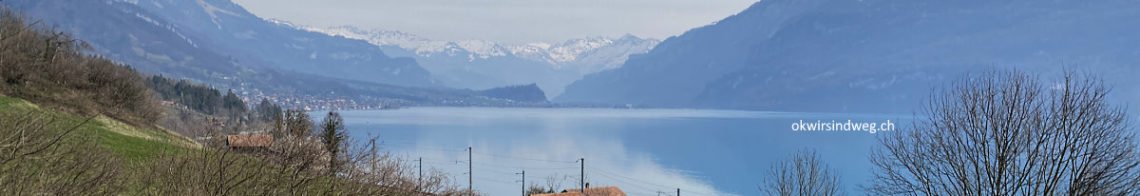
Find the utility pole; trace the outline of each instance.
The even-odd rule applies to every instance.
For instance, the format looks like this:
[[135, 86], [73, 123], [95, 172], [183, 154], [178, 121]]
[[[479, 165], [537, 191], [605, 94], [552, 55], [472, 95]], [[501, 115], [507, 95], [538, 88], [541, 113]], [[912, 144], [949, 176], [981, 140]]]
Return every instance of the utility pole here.
[[522, 178], [522, 196], [527, 196], [526, 191], [526, 183], [525, 176], [526, 178], [525, 170], [521, 170], [523, 171], [520, 173], [515, 173], [517, 174], [521, 174]]
[[468, 166], [469, 171], [468, 172], [469, 178], [469, 182], [468, 193], [473, 195], [473, 183], [472, 164], [472, 147], [468, 147], [469, 157], [468, 162]]
[[581, 166], [580, 167], [580, 185], [582, 194], [585, 195], [586, 193], [584, 177], [585, 177], [584, 170], [584, 158], [580, 158], [579, 161]]
[[417, 189], [421, 188], [423, 180], [422, 182], [422, 179], [423, 175], [422, 174], [422, 166], [423, 160], [422, 162], [422, 157], [420, 157], [417, 159], [418, 165], [418, 174]]

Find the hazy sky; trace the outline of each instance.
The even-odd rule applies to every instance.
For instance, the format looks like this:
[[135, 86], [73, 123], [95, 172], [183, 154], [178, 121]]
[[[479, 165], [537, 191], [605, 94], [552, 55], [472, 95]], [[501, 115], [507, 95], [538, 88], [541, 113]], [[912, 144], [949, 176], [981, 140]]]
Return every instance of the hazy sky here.
[[751, 5], [757, 0], [233, 0], [261, 17], [281, 19], [299, 24], [320, 27], [340, 25], [349, 25], [367, 28], [403, 31], [438, 40], [456, 40], [477, 39], [513, 43], [521, 43], [539, 41], [553, 42], [573, 38], [596, 36], [619, 36], [627, 33], [639, 36], [661, 39], [682, 33], [689, 29], [709, 24], [739, 12]]

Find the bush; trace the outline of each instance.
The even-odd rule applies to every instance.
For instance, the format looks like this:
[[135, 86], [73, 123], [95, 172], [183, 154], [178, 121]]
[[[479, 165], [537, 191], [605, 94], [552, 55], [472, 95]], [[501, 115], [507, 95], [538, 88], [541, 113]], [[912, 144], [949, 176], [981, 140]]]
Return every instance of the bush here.
[[158, 119], [161, 113], [152, 94], [146, 86], [140, 74], [130, 68], [100, 57], [84, 54], [85, 45], [65, 34], [43, 29], [24, 23], [22, 18], [9, 10], [0, 8], [0, 82], [0, 93], [21, 98], [43, 105], [85, 114], [101, 114], [136, 124], [148, 124]]

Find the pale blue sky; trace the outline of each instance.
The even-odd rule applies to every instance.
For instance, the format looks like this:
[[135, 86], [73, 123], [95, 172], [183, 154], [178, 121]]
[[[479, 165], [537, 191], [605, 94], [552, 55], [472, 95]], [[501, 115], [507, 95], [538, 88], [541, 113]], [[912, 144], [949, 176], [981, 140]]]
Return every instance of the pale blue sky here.
[[233, 0], [261, 17], [281, 19], [304, 25], [323, 27], [328, 26], [343, 25], [403, 31], [438, 40], [455, 40], [476, 39], [512, 43], [522, 43], [539, 41], [550, 42], [593, 36], [618, 36], [628, 33], [639, 36], [661, 39], [682, 33], [689, 29], [706, 25], [742, 11], [757, 0]]

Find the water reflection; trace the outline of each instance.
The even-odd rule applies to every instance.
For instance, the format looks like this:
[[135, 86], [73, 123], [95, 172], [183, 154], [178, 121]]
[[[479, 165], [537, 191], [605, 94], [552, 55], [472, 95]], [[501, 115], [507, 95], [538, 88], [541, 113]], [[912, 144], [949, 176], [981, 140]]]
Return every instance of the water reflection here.
[[[866, 154], [874, 142], [874, 135], [863, 132], [792, 132], [789, 124], [801, 120], [841, 120], [854, 119], [903, 121], [900, 116], [704, 110], [551, 109], [483, 108], [412, 108], [392, 111], [344, 111], [350, 134], [356, 138], [379, 137], [387, 149], [411, 159], [423, 157], [425, 167], [448, 172], [462, 187], [467, 185], [467, 147], [473, 147], [472, 160], [475, 189], [493, 195], [518, 194], [521, 185], [517, 173], [526, 169], [528, 184], [559, 185], [563, 188], [578, 187], [580, 168], [579, 158], [585, 158], [586, 181], [595, 186], [616, 185], [631, 195], [656, 195], [657, 191], [672, 192], [679, 188], [687, 195], [755, 195], [757, 185], [771, 163], [797, 149], [814, 148], [839, 171], [850, 190], [869, 178]], [[323, 113], [313, 113], [318, 119]]]

